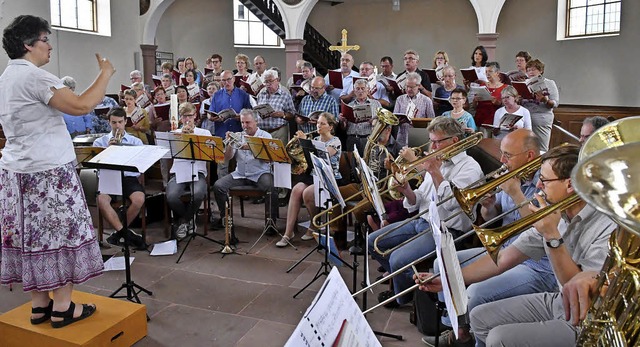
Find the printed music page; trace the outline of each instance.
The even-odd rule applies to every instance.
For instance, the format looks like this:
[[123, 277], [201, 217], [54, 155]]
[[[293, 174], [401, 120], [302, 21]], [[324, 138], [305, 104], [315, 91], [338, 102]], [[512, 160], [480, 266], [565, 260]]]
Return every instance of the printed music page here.
[[164, 155], [169, 150], [159, 146], [144, 145], [140, 146], [110, 146], [89, 161], [91, 163], [107, 164], [107, 165], [135, 167], [137, 171], [143, 173]]
[[480, 87], [471, 86], [470, 89], [469, 95], [472, 101], [475, 96], [477, 96], [479, 100], [480, 101], [488, 101], [492, 100], [492, 96], [490, 92], [486, 86], [478, 86]]
[[[376, 337], [357, 304], [353, 299], [344, 281], [336, 267], [333, 267], [325, 282], [312, 302], [284, 347], [296, 347], [307, 346], [312, 347], [347, 346], [377, 347], [381, 345]], [[351, 340], [346, 344], [341, 344], [346, 340]]]

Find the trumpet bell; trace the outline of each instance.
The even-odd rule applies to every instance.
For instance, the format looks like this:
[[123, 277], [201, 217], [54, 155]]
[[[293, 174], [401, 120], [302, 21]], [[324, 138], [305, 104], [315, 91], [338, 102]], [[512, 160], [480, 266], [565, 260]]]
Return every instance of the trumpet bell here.
[[[636, 234], [640, 236], [640, 182], [638, 178], [640, 174], [640, 161], [636, 158], [640, 152], [640, 141], [613, 148], [604, 149], [582, 160], [574, 169], [572, 173], [572, 183], [580, 196], [598, 210], [608, 215], [617, 222]], [[596, 133], [591, 137], [599, 135]]]

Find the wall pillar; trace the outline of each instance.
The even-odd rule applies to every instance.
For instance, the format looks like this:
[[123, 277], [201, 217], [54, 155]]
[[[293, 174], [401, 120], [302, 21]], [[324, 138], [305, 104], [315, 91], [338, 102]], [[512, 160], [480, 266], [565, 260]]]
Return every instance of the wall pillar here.
[[155, 68], [156, 60], [156, 55], [157, 45], [153, 45], [141, 44], [140, 47], [142, 52], [143, 74], [143, 81], [153, 89], [154, 87], [152, 80], [152, 75], [156, 75], [156, 66]]
[[[306, 41], [302, 39], [284, 39], [286, 58], [286, 67], [285, 76], [292, 76], [296, 69], [296, 61], [303, 59], [303, 49]], [[284, 77], [282, 80], [285, 81]]]
[[497, 40], [499, 35], [498, 33], [479, 33], [475, 36], [477, 36], [479, 44], [480, 45], [484, 46], [486, 50], [488, 55], [489, 61], [495, 61], [495, 53], [497, 44]]

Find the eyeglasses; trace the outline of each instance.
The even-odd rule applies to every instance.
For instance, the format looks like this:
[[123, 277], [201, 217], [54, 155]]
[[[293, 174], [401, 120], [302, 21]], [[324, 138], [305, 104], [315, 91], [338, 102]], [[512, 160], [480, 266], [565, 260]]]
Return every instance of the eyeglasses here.
[[221, 79], [221, 81], [225, 82], [233, 80], [234, 78], [233, 77], [231, 78]]
[[408, 61], [418, 60], [414, 57], [404, 57], [403, 60]]
[[548, 182], [564, 180], [569, 179], [567, 178], [561, 178], [549, 179], [545, 179], [541, 177], [540, 176], [539, 180], [545, 187]]
[[323, 87], [319, 87], [315, 86], [317, 87], [312, 86], [311, 89], [317, 90], [321, 90], [325, 89], [324, 85]]
[[454, 78], [455, 76], [456, 75], [446, 74], [442, 76], [445, 77]]
[[271, 84], [277, 81], [274, 79], [272, 80], [264, 80], [264, 84]]
[[528, 152], [529, 151], [518, 152], [520, 153], [511, 154], [507, 152], [504, 152], [500, 151], [500, 154], [502, 158], [503, 156], [506, 160], [510, 160], [514, 157]]
[[453, 138], [453, 136], [449, 136], [451, 137], [447, 137], [439, 140], [430, 140], [430, 142], [434, 145], [438, 145], [445, 141], [449, 140], [449, 139]]
[[34, 41], [40, 41], [45, 43], [49, 43], [50, 41], [49, 37], [46, 37], [46, 36], [42, 38], [38, 38]]

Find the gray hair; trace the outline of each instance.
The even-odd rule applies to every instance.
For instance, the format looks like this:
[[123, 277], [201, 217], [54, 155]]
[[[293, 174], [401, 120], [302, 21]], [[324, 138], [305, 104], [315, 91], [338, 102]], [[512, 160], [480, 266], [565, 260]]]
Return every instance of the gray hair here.
[[166, 73], [162, 75], [161, 78], [172, 79], [172, 75], [168, 73]]
[[76, 82], [74, 78], [70, 76], [65, 76], [61, 78], [61, 79], [64, 85], [68, 87], [71, 91], [75, 91], [76, 86]]
[[421, 76], [416, 72], [409, 72], [411, 73], [407, 73], [407, 81], [411, 79], [412, 80], [416, 81], [417, 84], [421, 84], [422, 80]]
[[354, 82], [354, 90], [356, 85], [364, 85], [368, 90], [368, 85], [367, 80], [363, 79], [359, 79]]
[[439, 132], [444, 134], [447, 136], [454, 136], [459, 139], [463, 139], [465, 134], [461, 124], [457, 121], [452, 118], [448, 117], [435, 117], [430, 123], [427, 128], [427, 133]]
[[306, 67], [310, 69], [313, 69], [313, 64], [307, 61], [304, 61], [304, 63], [302, 63], [302, 67], [300, 68]]
[[134, 70], [130, 72], [130, 77], [139, 76], [137, 77], [142, 77], [142, 73], [138, 70]]
[[594, 116], [592, 117], [588, 117], [583, 120], [583, 124], [590, 124], [593, 128], [595, 130], [609, 123], [609, 121], [607, 118], [600, 116]]
[[250, 109], [245, 108], [241, 110], [239, 114], [241, 116], [250, 116], [256, 121], [260, 120], [259, 119], [259, 118], [255, 112], [251, 109]]
[[263, 80], [267, 78], [268, 77], [270, 77], [277, 80], [279, 77], [279, 73], [275, 70], [272, 68], [270, 69], [265, 71], [262, 76]]

